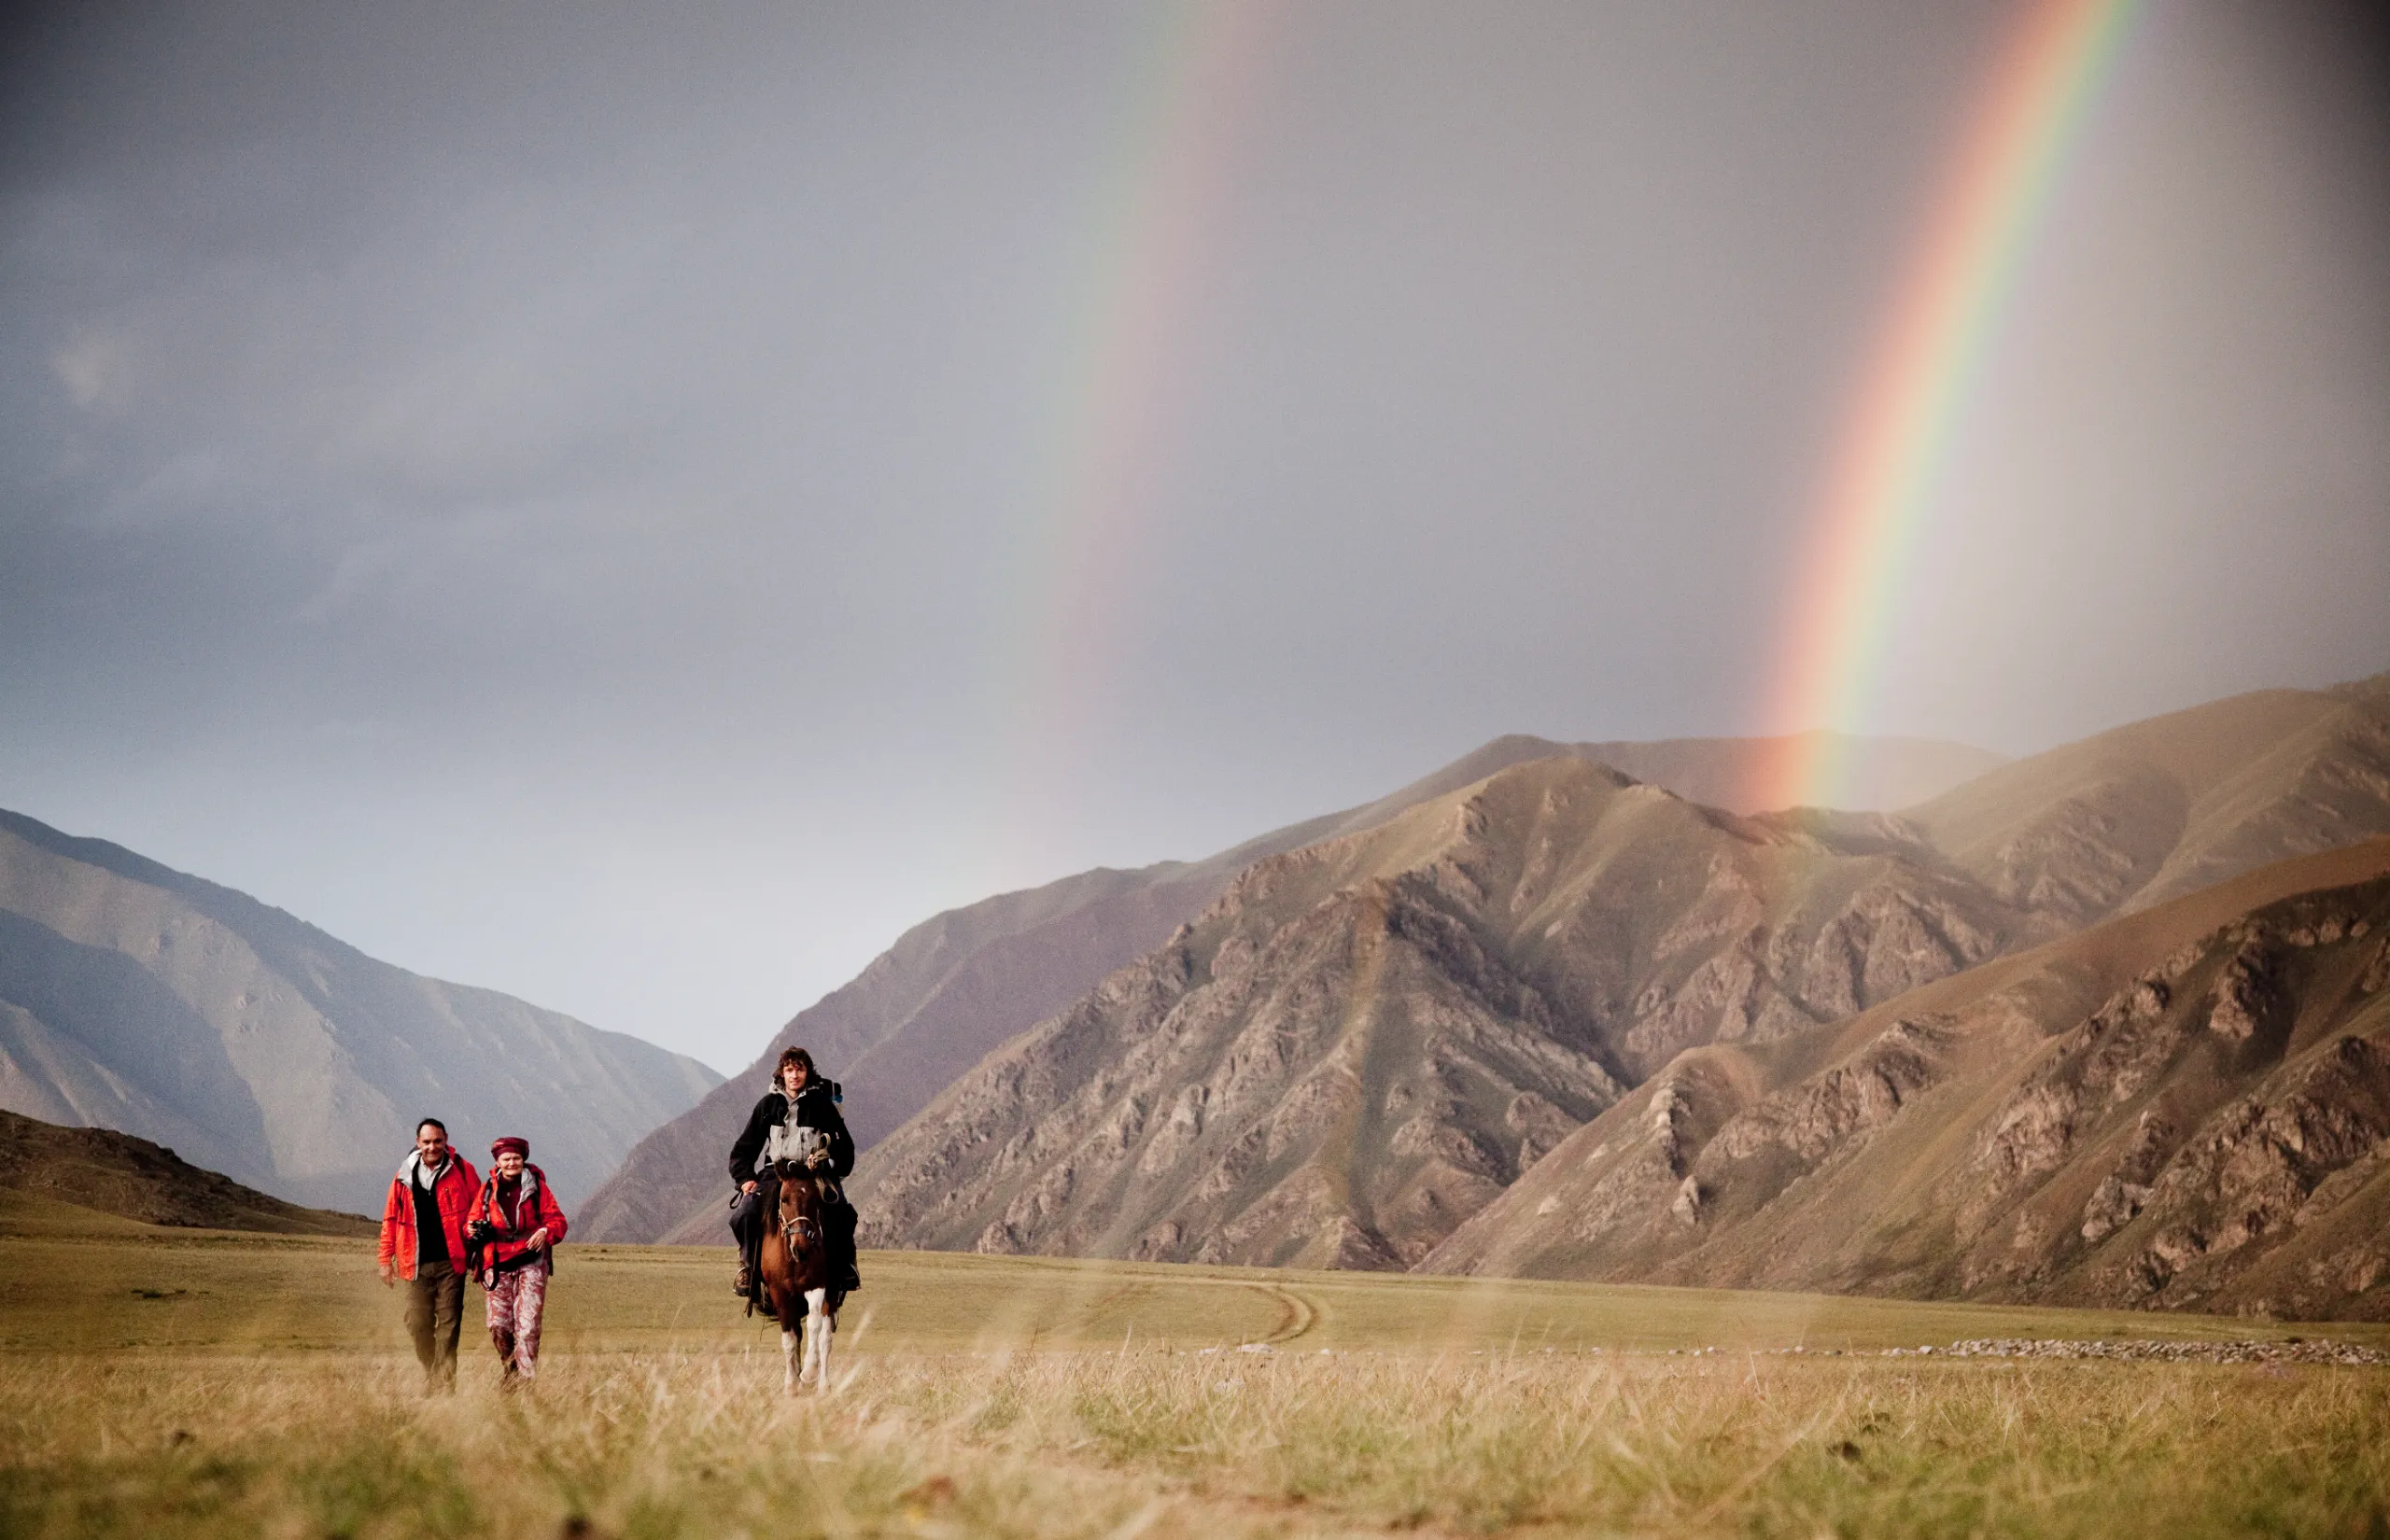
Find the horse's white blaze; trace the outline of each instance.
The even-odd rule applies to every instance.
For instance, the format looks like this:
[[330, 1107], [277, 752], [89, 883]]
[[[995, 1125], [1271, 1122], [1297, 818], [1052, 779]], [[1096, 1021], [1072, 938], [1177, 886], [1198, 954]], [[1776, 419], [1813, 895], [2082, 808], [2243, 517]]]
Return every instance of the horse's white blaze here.
[[805, 1364], [796, 1382], [822, 1388], [827, 1387], [832, 1327], [826, 1306], [827, 1290], [819, 1288], [806, 1291], [807, 1319], [802, 1339]]

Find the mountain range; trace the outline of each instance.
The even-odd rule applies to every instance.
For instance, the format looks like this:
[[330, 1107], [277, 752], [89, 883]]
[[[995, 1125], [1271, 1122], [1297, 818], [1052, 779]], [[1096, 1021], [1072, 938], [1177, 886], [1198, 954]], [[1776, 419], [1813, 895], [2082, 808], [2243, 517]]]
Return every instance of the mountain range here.
[[693, 1105], [722, 1078], [698, 1061], [498, 993], [423, 977], [377, 960], [277, 909], [100, 840], [73, 837], [26, 817], [0, 811], [0, 1107], [53, 1124], [108, 1127], [175, 1146], [194, 1163], [294, 1203], [374, 1212], [421, 1116], [439, 1115], [469, 1153], [500, 1133], [523, 1135], [568, 1203], [594, 1189], [641, 1135]]
[[[868, 1153], [851, 1187], [879, 1244], [1279, 1264], [1559, 1272], [1694, 1281], [1730, 1278], [1670, 1249], [1506, 1250], [1526, 1196], [1620, 1119], [1684, 1119], [1673, 1163], [1702, 1159], [1708, 1133], [1777, 1091], [1807, 1096], [1787, 1071], [1699, 1070], [1728, 1092], [1668, 1089], [1712, 1061], [1803, 1065], [1810, 1045], [1890, 1012], [1925, 1034], [1933, 1012], [1909, 1004], [2078, 937], [2086, 944], [2195, 894], [2281, 899], [2305, 878], [2294, 865], [2240, 896], [2217, 884], [2390, 831], [2390, 677], [2331, 691], [2267, 691], [2148, 721], [1987, 772], [1893, 816], [1801, 810], [1749, 816], [1705, 806], [1571, 755], [1524, 760], [1375, 822], [1261, 857], [1162, 945], [986, 1058]], [[1989, 1268], [1888, 1270], [1875, 1258], [1830, 1284], [1973, 1293], [2038, 1286]], [[1657, 1212], [1722, 1246], [1748, 1219], [1715, 1204], [1676, 1169]], [[2025, 1016], [2060, 1034], [2091, 1006], [2053, 996]], [[2188, 1139], [2208, 1113], [2186, 1103], [2167, 1114]], [[1880, 1047], [1888, 1064], [1929, 1049], [1896, 1040]]]
[[1694, 799], [1738, 807], [1757, 770], [1791, 751], [1826, 748], [1848, 765], [1862, 805], [1896, 805], [1942, 791], [2002, 764], [2001, 755], [1936, 740], [1807, 734], [1792, 738], [1694, 738], [1645, 742], [1561, 743], [1526, 735], [1507, 735], [1373, 803], [1270, 832], [1202, 861], [1169, 861], [1132, 871], [1100, 869], [939, 915], [905, 933], [854, 980], [797, 1015], [762, 1046], [753, 1066], [643, 1140], [592, 1199], [577, 1226], [595, 1239], [627, 1241], [717, 1239], [725, 1156], [783, 1045], [803, 1043], [846, 1088], [846, 1116], [862, 1150], [887, 1137], [991, 1050], [1071, 1004], [1111, 973], [1146, 954], [1209, 904], [1253, 861], [1382, 824], [1404, 810], [1513, 765], [1555, 756], [1610, 764]]
[[2390, 1318], [2390, 675], [2325, 691], [2264, 691], [2135, 723], [2017, 762], [1914, 739], [1837, 744], [1887, 806], [1758, 809], [1747, 796], [1787, 739], [1570, 744], [1508, 736], [1371, 804], [1268, 833], [1204, 861], [1088, 873], [934, 917], [770, 1039], [749, 1072], [728, 1083], [694, 1061], [503, 996], [404, 973], [254, 900], [107, 845], [0, 813], [0, 1105], [52, 1122], [129, 1129], [275, 1197], [371, 1211], [419, 1112], [438, 1112], [469, 1149], [497, 1131], [526, 1133], [590, 1239], [718, 1240], [723, 1155], [782, 1043], [805, 1042], [847, 1089], [866, 1244]]

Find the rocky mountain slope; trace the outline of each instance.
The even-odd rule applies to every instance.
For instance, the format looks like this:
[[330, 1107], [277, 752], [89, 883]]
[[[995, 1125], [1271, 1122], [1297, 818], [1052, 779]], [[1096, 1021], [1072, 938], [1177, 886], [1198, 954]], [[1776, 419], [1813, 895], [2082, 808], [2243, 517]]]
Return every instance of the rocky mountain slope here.
[[0, 1111], [0, 1190], [72, 1205], [152, 1225], [294, 1234], [360, 1236], [375, 1234], [376, 1223], [361, 1215], [299, 1207], [246, 1187], [220, 1174], [192, 1166], [153, 1142], [108, 1129], [62, 1127]]
[[[803, 1042], [847, 1088], [846, 1114], [861, 1148], [870, 1148], [991, 1050], [1076, 1000], [1112, 972], [1144, 956], [1219, 896], [1237, 874], [1258, 860], [1367, 828], [1513, 764], [1557, 755], [1615, 763], [1635, 776], [1704, 801], [1731, 801], [1754, 766], [1783, 751], [1782, 739], [1685, 739], [1649, 743], [1565, 744], [1518, 735], [1502, 738], [1373, 803], [1272, 832], [1200, 862], [1166, 862], [1132, 871], [1099, 870], [939, 915], [908, 931], [853, 981], [796, 1015], [766, 1043], [752, 1067], [640, 1142], [588, 1205], [586, 1235], [620, 1241], [716, 1239], [725, 1150], [767, 1084], [770, 1066], [785, 1044]], [[1895, 796], [1926, 795], [2003, 762], [1986, 751], [1925, 739], [1845, 739], [1839, 750], [1858, 770], [1857, 783]]]
[[1857, 1016], [1757, 1046], [1720, 1044], [1687, 1053], [1569, 1139], [1426, 1257], [1424, 1270], [2226, 1310], [2304, 1317], [2390, 1316], [2390, 839], [2274, 864], [1900, 997]]
[[1690, 1049], [1792, 1037], [2154, 897], [2184, 873], [2224, 875], [2239, 862], [2390, 830], [2383, 680], [2335, 692], [2270, 692], [2160, 719], [1994, 771], [1901, 819], [1803, 810], [1750, 819], [1702, 807], [1578, 760], [1520, 764], [1369, 829], [1262, 860], [1171, 942], [989, 1058], [866, 1156], [853, 1186], [882, 1244], [1391, 1267], [1416, 1263], [1568, 1131]]
[[1696, 805], [1589, 762], [1562, 758], [1531, 762], [1409, 810], [1385, 825], [1258, 861], [1165, 946], [991, 1057], [870, 1155], [852, 1186], [883, 1243], [1266, 1264], [1398, 1267], [1414, 1262], [1562, 1138], [1691, 1043], [1770, 1038], [1840, 1016], [2044, 935], [2032, 915], [1996, 899], [1878, 818], [1855, 814], [1751, 820]]
[[116, 1128], [175, 1146], [206, 1167], [290, 1200], [374, 1212], [419, 1115], [440, 1115], [467, 1150], [501, 1132], [523, 1134], [568, 1202], [595, 1187], [639, 1136], [690, 1106], [720, 1078], [699, 1062], [494, 992], [428, 979], [378, 961], [276, 909], [99, 840], [73, 838], [21, 815], [0, 813], [0, 1106], [51, 1123]]

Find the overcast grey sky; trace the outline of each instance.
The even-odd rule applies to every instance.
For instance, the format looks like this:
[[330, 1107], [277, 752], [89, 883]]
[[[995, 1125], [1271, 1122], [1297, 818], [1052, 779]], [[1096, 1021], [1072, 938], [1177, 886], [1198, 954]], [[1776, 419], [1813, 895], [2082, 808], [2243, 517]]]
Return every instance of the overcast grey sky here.
[[[1270, 826], [1373, 797], [1502, 732], [1633, 738], [1756, 729], [1806, 514], [1863, 358], [2017, 6], [1989, 0], [1605, 5], [474, 7], [376, 5], [56, 6], [10, 11], [0, 128], [0, 804], [242, 888], [404, 967], [499, 988], [736, 1067], [782, 1021], [933, 910], [1087, 866], [1202, 855]], [[2367, 7], [2159, 2], [2139, 20], [2063, 168], [1964, 416], [1864, 726], [2026, 752], [2134, 717], [2270, 683], [2320, 684], [2390, 668], [2390, 70]]]

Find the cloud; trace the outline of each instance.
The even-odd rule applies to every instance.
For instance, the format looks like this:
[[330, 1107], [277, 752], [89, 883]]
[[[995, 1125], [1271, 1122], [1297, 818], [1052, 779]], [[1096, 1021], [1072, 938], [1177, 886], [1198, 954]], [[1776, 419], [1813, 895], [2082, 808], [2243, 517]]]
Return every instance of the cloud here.
[[[1188, 854], [1389, 788], [1499, 732], [1596, 739], [1748, 727], [1818, 458], [2006, 12], [1849, 0], [1814, 7], [1529, 5], [1482, 12], [1329, 2], [1289, 11], [1235, 87], [1236, 149], [1174, 284], [1152, 282], [1110, 215], [1170, 110], [1172, 11], [1019, 7], [193, 7], [123, 27], [106, 7], [58, 7], [0, 69], [0, 803], [120, 788], [85, 823], [165, 807], [242, 882], [235, 804], [277, 903], [434, 946], [440, 919], [358, 895], [355, 870], [382, 863], [419, 898], [453, 879], [609, 942], [486, 980], [626, 1025], [671, 1019], [675, 987], [781, 1015], [845, 975], [826, 951], [803, 973], [697, 939], [641, 973], [634, 876], [583, 889], [552, 875], [552, 853], [621, 835], [659, 868], [701, 811], [708, 854], [650, 886], [803, 925], [867, 879], [875, 924], [1078, 865]], [[2361, 674], [2390, 661], [2390, 612], [2358, 590], [2390, 560], [2390, 316], [2381, 77], [2324, 6], [2154, 12], [2043, 240], [1969, 422], [1949, 525], [1927, 539], [1879, 725], [2019, 749], [2236, 688]], [[1167, 413], [1110, 563], [1052, 538], [1076, 426]], [[1106, 293], [1174, 295], [1149, 401], [1086, 402]], [[362, 828], [338, 872], [274, 830], [302, 805]], [[517, 836], [488, 789], [604, 785]], [[1029, 831], [1014, 865], [962, 873], [994, 825]], [[350, 721], [389, 727], [354, 754], [288, 747]], [[409, 841], [410, 819], [475, 831], [434, 864]], [[1024, 733], [1041, 767], [1005, 799], [987, 790]], [[1018, 710], [1041, 691], [1070, 697], [1040, 733]], [[1027, 665], [1036, 628], [1082, 640]]]
[[107, 405], [122, 406], [127, 392], [125, 350], [118, 338], [87, 334], [51, 356], [51, 369], [76, 406], [88, 411]]

